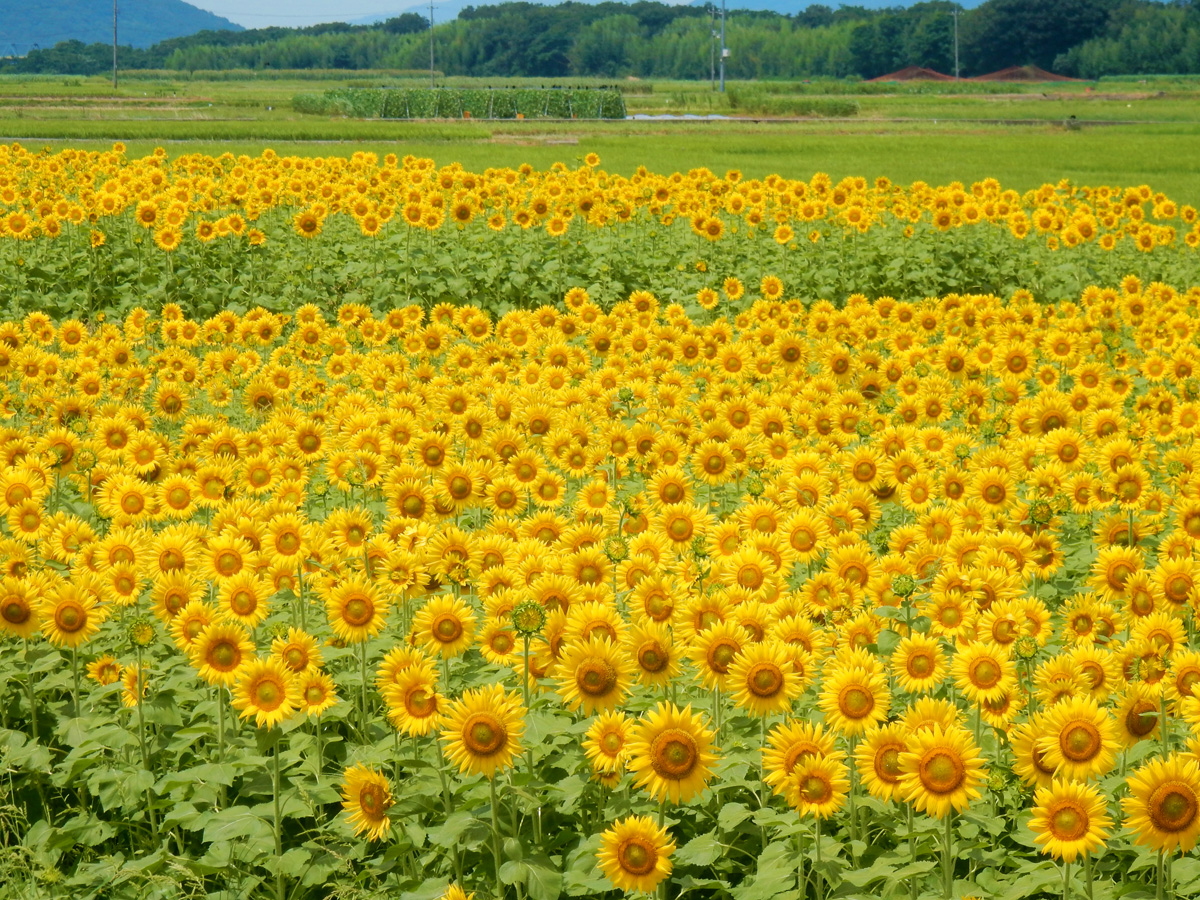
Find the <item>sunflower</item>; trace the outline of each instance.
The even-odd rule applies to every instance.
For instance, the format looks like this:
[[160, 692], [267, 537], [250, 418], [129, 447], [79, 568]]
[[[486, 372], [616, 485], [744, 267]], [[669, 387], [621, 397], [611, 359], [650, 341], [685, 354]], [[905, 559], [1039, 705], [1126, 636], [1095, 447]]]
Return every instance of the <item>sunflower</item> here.
[[305, 631], [294, 627], [289, 627], [285, 636], [276, 637], [272, 642], [270, 655], [296, 675], [300, 675], [313, 668], [319, 668], [323, 663], [323, 658], [316, 639]]
[[1093, 853], [1103, 846], [1113, 823], [1106, 810], [1106, 799], [1095, 786], [1085, 783], [1056, 781], [1049, 787], [1041, 787], [1036, 791], [1032, 816], [1028, 824], [1042, 852], [1072, 864], [1080, 854]]
[[802, 680], [795, 672], [787, 646], [775, 639], [745, 645], [729, 667], [728, 685], [736, 705], [755, 716], [767, 716], [777, 712], [787, 712], [802, 690]]
[[1049, 787], [1055, 780], [1055, 767], [1047, 763], [1040, 748], [1041, 740], [1041, 716], [1035, 716], [1029, 722], [1016, 725], [1009, 733], [1009, 740], [1014, 759], [1013, 771], [1024, 784], [1033, 787]]
[[645, 816], [631, 816], [613, 823], [601, 836], [597, 858], [600, 869], [612, 884], [619, 890], [653, 893], [661, 882], [670, 875], [672, 868], [670, 857], [676, 847], [663, 826], [656, 825], [652, 818]]
[[818, 705], [833, 729], [847, 736], [857, 736], [868, 728], [886, 719], [891, 700], [886, 680], [882, 674], [859, 666], [849, 666], [835, 671], [827, 676], [818, 699]]
[[460, 655], [470, 648], [474, 638], [476, 618], [470, 607], [461, 599], [448, 596], [438, 596], [426, 603], [414, 618], [413, 629], [418, 642], [428, 652], [438, 654], [444, 658], [452, 658]]
[[947, 671], [945, 654], [938, 640], [919, 634], [914, 634], [901, 640], [891, 657], [891, 667], [893, 675], [901, 689], [909, 693], [926, 693], [934, 690], [943, 682]]
[[1007, 646], [978, 642], [961, 648], [955, 655], [952, 666], [956, 686], [971, 703], [978, 703], [997, 698], [1016, 685], [1016, 669]]
[[[189, 647], [192, 662], [198, 670], [200, 677], [209, 684], [228, 687], [238, 680], [241, 671], [254, 658], [255, 648], [243, 626], [230, 622], [217, 622], [204, 628]], [[180, 616], [187, 614], [194, 601]]]
[[4, 578], [0, 590], [0, 628], [17, 638], [28, 639], [42, 626], [33, 597], [37, 592], [37, 585], [28, 580], [8, 576]]
[[375, 585], [360, 575], [355, 574], [350, 576], [328, 592], [325, 602], [327, 616], [336, 635], [350, 643], [361, 643], [376, 635], [384, 626], [388, 606], [386, 598], [380, 594]]
[[908, 750], [909, 733], [901, 724], [895, 723], [870, 729], [865, 733], [855, 749], [854, 756], [860, 779], [872, 796], [883, 801], [891, 800], [900, 782], [902, 772], [899, 761], [900, 754]]
[[1117, 746], [1116, 729], [1111, 716], [1090, 697], [1077, 697], [1054, 705], [1045, 714], [1039, 726], [1042, 736], [1038, 744], [1046, 765], [1055, 769], [1056, 776], [1067, 780], [1084, 781], [1091, 777], [1106, 774], [1114, 765]]
[[87, 664], [86, 668], [87, 676], [103, 686], [111, 685], [121, 679], [123, 667], [111, 654], [106, 654]]
[[437, 691], [437, 675], [430, 664], [417, 664], [409, 667], [398, 673], [393, 682], [384, 689], [384, 696], [389, 708], [389, 718], [399, 731], [412, 736], [425, 736], [442, 723], [445, 698]]
[[370, 840], [380, 840], [390, 831], [391, 821], [387, 814], [394, 801], [387, 778], [373, 769], [362, 766], [351, 766], [344, 771], [342, 791], [343, 807], [349, 814], [349, 822], [354, 828], [355, 835], [365, 832]]
[[828, 818], [843, 806], [846, 801], [850, 786], [847, 766], [839, 759], [831, 757], [817, 757], [813, 756], [800, 761], [790, 777], [789, 801], [796, 807], [802, 817], [809, 815], [822, 819]]
[[634, 727], [629, 746], [629, 768], [634, 773], [636, 786], [645, 788], [657, 800], [685, 803], [705, 789], [712, 774], [712, 767], [718, 758], [710, 750], [714, 733], [705, 727], [700, 716], [692, 713], [690, 705], [682, 710], [670, 703], [662, 702], [644, 715]]
[[502, 685], [495, 684], [476, 690], [468, 690], [447, 709], [441, 732], [444, 757], [458, 765], [463, 774], [481, 774], [493, 779], [498, 770], [512, 767], [514, 756], [521, 752], [520, 740], [525, 726], [525, 711], [518, 695], [505, 692]]
[[963, 811], [971, 800], [980, 798], [980, 786], [984, 780], [983, 760], [969, 732], [959, 726], [945, 730], [938, 724], [929, 729], [917, 732], [911, 736], [908, 750], [900, 754], [899, 763], [902, 772], [897, 792], [900, 797], [913, 805], [915, 809], [943, 819], [952, 810]]
[[726, 687], [729, 681], [730, 665], [748, 642], [746, 633], [739, 623], [724, 620], [702, 631], [693, 638], [689, 654], [705, 687], [709, 689]]
[[223, 614], [227, 617], [252, 630], [264, 620], [270, 612], [268, 596], [271, 592], [266, 582], [249, 572], [243, 572], [238, 575], [219, 582], [218, 600]]
[[1173, 753], [1165, 759], [1152, 759], [1127, 779], [1130, 795], [1121, 799], [1126, 827], [1135, 834], [1135, 843], [1169, 853], [1177, 848], [1183, 853], [1191, 852], [1200, 834], [1200, 764], [1195, 760]]
[[665, 623], [647, 621], [631, 627], [625, 638], [626, 651], [633, 660], [638, 680], [648, 687], [665, 687], [680, 673], [680, 654], [673, 640], [670, 626]]
[[794, 785], [791, 776], [800, 762], [809, 757], [835, 757], [842, 760], [843, 755], [836, 747], [833, 735], [825, 732], [822, 725], [790, 720], [771, 728], [762, 752], [763, 781], [771, 786], [774, 792], [787, 798]]
[[624, 769], [627, 760], [632, 721], [625, 713], [618, 711], [606, 711], [597, 716], [589, 727], [583, 742], [583, 750], [594, 771], [607, 774], [618, 773]]
[[338, 702], [335, 683], [329, 675], [316, 667], [311, 667], [296, 677], [297, 688], [300, 699], [300, 710], [309, 716], [318, 717]]
[[99, 608], [94, 594], [75, 582], [61, 582], [40, 604], [37, 617], [40, 621], [42, 632], [50, 642], [57, 646], [75, 649], [90, 640], [97, 632], [104, 618], [103, 611]]
[[281, 723], [295, 712], [301, 703], [300, 693], [293, 673], [279, 661], [254, 659], [240, 669], [236, 685], [233, 690], [233, 706], [240, 711], [241, 718], [247, 719], [254, 717], [258, 728], [271, 728]]
[[630, 691], [632, 664], [620, 647], [598, 634], [585, 641], [573, 641], [567, 644], [555, 670], [560, 692], [567, 707], [573, 710], [582, 707], [584, 715], [591, 715], [598, 710], [610, 710], [620, 703]]

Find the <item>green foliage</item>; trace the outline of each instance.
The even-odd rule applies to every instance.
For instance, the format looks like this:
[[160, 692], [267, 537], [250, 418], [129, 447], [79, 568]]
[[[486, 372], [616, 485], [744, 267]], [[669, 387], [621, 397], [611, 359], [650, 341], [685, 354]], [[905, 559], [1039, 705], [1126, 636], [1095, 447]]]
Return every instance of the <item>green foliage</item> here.
[[730, 108], [739, 112], [775, 116], [844, 118], [858, 115], [859, 104], [852, 99], [818, 98], [803, 96], [783, 96], [751, 87], [731, 88], [727, 91]]
[[295, 96], [292, 107], [299, 112], [360, 118], [410, 119], [445, 118], [510, 119], [518, 118], [597, 119], [624, 119], [626, 114], [622, 93], [614, 88], [582, 88], [548, 89], [525, 88], [503, 89], [412, 88], [390, 89], [335, 89], [318, 94], [304, 93]]

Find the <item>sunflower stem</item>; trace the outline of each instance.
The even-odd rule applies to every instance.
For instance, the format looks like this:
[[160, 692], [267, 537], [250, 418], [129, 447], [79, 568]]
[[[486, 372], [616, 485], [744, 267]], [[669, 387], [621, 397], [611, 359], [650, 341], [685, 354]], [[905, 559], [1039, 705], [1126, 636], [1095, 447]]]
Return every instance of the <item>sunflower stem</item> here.
[[489, 779], [491, 807], [492, 845], [495, 875], [496, 894], [497, 900], [502, 900], [504, 893], [503, 885], [501, 878], [502, 859], [499, 832], [498, 802], [496, 789], [495, 776]]
[[1156, 900], [1163, 900], [1164, 890], [1164, 864], [1165, 852], [1160, 849], [1157, 862], [1156, 871]]
[[[223, 688], [218, 686], [216, 690], [217, 718], [217, 761], [219, 766], [223, 765], [225, 753], [225, 712], [223, 692]], [[224, 784], [220, 784], [218, 791], [220, 808], [224, 809], [226, 801], [226, 793]]]
[[[143, 707], [143, 694], [144, 676], [142, 662], [142, 649], [141, 645], [136, 645], [136, 659], [137, 673], [135, 685], [135, 696], [138, 725], [138, 735], [144, 770], [152, 775], [149, 752], [146, 737], [146, 730]], [[158, 844], [158, 827], [151, 790], [148, 786], [146, 790], [147, 811], [155, 844]]]
[[1089, 853], [1083, 853], [1083, 861], [1085, 877], [1086, 895], [1088, 900], [1093, 900], [1093, 877], [1092, 861]]
[[[445, 773], [445, 760], [435, 748], [439, 761], [435, 766], [441, 784], [445, 814], [447, 819], [453, 814], [453, 802], [448, 780]], [[461, 883], [463, 876], [462, 864], [457, 842], [452, 842], [451, 847], [453, 864], [457, 883]]]
[[[915, 842], [914, 825], [914, 815], [912, 806], [906, 803], [907, 833], [910, 853], [912, 864], [915, 868], [917, 861], [917, 850]], [[910, 900], [916, 900], [918, 892], [918, 877], [915, 873], [910, 879], [909, 883], [910, 887]]]
[[1070, 900], [1070, 879], [1071, 863], [1063, 861], [1063, 900]]
[[368, 714], [368, 692], [366, 646], [366, 642], [364, 641], [358, 644], [359, 654], [361, 683], [360, 698], [361, 717], [360, 722], [360, 733], [366, 739]]
[[280, 795], [281, 767], [280, 759], [282, 741], [276, 741], [272, 773], [275, 852], [275, 886], [276, 900], [284, 900], [284, 878], [282, 862], [282, 824]]
[[813, 872], [814, 886], [817, 900], [822, 900], [823, 894], [823, 876], [820, 871], [822, 865], [821, 842], [821, 820], [819, 816], [815, 816], [814, 842], [815, 854], [815, 864]]
[[31, 735], [35, 743], [39, 740], [39, 734], [36, 703], [30, 664], [29, 659], [29, 646], [28, 639], [24, 638], [24, 668], [26, 676], [25, 680], [30, 711]]
[[[78, 649], [73, 647], [71, 653], [72, 674], [73, 682], [73, 693], [72, 697], [74, 714], [77, 718], [81, 716], [80, 701], [80, 682], [78, 660]], [[140, 682], [140, 671], [139, 673], [139, 684]], [[140, 657], [140, 647], [139, 649], [139, 659]]]
[[945, 820], [943, 855], [944, 885], [944, 895], [947, 900], [951, 900], [953, 889], [953, 810], [947, 812]]

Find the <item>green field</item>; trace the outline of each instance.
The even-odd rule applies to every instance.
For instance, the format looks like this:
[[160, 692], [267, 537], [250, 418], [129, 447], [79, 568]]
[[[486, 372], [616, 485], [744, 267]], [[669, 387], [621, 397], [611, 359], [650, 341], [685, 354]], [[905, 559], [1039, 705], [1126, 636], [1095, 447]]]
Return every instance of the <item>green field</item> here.
[[[641, 164], [658, 171], [737, 168], [750, 178], [776, 173], [801, 178], [822, 170], [837, 178], [849, 175], [886, 176], [900, 183], [970, 181], [990, 176], [1020, 191], [1063, 179], [1089, 184], [1147, 184], [1184, 202], [1200, 202], [1200, 173], [1191, 162], [1200, 136], [1199, 83], [1188, 78], [1044, 84], [980, 84], [730, 83], [727, 94], [714, 93], [706, 81], [624, 84], [630, 114], [723, 115], [734, 120], [593, 122], [369, 121], [306, 115], [292, 110], [292, 97], [301, 92], [348, 86], [421, 85], [422, 79], [385, 73], [269, 73], [186, 78], [162, 73], [123, 74], [117, 92], [104, 78], [12, 77], [0, 79], [0, 139], [95, 148], [122, 139], [136, 155], [162, 144], [174, 155], [194, 150], [256, 155], [267, 146], [290, 154], [329, 154], [335, 146], [419, 155], [475, 169], [528, 162], [540, 168], [597, 151], [609, 171], [628, 174]], [[786, 117], [787, 110], [802, 101], [821, 97], [855, 102], [857, 115], [834, 119]], [[447, 78], [445, 84], [479, 87], [487, 82]], [[746, 109], [772, 109], [782, 114], [768, 117]]]

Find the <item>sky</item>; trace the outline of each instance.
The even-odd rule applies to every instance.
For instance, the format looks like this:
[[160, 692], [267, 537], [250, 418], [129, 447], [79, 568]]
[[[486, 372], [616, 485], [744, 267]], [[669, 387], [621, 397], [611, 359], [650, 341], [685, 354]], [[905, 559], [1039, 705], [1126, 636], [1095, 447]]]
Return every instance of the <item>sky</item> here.
[[[272, 26], [299, 27], [333, 21], [353, 21], [375, 15], [391, 16], [419, 5], [428, 6], [428, 0], [391, 0], [239, 0], [185, 0], [192, 5], [213, 13], [248, 28], [258, 28]], [[438, 9], [446, 0], [434, 0], [435, 21]], [[459, 4], [454, 4], [456, 12]]]
[[[271, 26], [298, 27], [333, 21], [348, 21], [378, 14], [393, 14], [416, 4], [418, 0], [312, 0], [204, 0], [185, 0], [192, 5], [228, 19], [245, 27], [256, 28]], [[439, 3], [434, 0], [435, 13]]]

